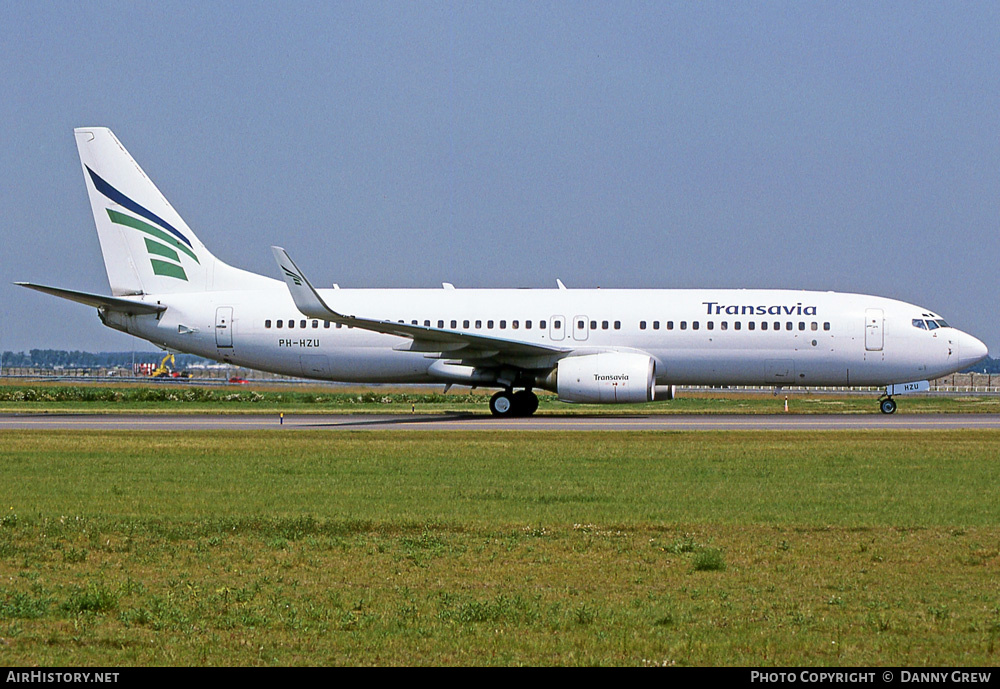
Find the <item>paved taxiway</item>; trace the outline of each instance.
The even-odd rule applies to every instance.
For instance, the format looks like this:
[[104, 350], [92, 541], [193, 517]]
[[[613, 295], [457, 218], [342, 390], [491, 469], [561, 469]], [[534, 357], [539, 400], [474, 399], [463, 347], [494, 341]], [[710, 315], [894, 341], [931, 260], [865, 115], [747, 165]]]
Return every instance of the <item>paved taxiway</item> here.
[[844, 415], [587, 415], [539, 416], [517, 419], [495, 419], [489, 416], [468, 414], [435, 414], [355, 415], [333, 414], [286, 415], [282, 424], [277, 414], [232, 415], [171, 414], [0, 414], [0, 429], [101, 430], [227, 430], [279, 429], [293, 431], [297, 429], [346, 430], [708, 430], [834, 430], [891, 429], [1000, 429], [1000, 414], [900, 414], [889, 416], [878, 414]]

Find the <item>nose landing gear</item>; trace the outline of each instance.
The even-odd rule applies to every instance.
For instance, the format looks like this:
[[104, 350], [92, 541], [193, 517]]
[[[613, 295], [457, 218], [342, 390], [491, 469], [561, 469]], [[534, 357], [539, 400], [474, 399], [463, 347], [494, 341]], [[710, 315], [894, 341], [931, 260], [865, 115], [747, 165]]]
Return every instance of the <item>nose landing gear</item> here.
[[913, 382], [899, 383], [886, 385], [885, 391], [879, 400], [879, 409], [884, 414], [892, 414], [896, 411], [897, 405], [893, 398], [894, 395], [918, 393], [924, 393], [930, 390], [930, 384], [929, 380], [922, 380]]
[[879, 399], [879, 408], [882, 414], [893, 414], [897, 408], [897, 404], [892, 397], [887, 396]]

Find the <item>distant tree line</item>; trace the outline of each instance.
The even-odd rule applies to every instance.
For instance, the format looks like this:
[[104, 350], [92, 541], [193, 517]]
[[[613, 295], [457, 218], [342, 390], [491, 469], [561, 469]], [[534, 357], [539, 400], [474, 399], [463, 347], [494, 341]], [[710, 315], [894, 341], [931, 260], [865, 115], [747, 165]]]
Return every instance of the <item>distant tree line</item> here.
[[[92, 352], [43, 349], [33, 349], [27, 352], [4, 351], [2, 355], [2, 366], [7, 367], [40, 368], [46, 369], [63, 368], [109, 368], [120, 367], [130, 369], [133, 364], [150, 363], [159, 363], [166, 354], [162, 352]], [[197, 364], [202, 365], [215, 363], [211, 360], [188, 354], [176, 354], [175, 359], [177, 368], [182, 368]]]
[[1000, 360], [989, 356], [985, 359], [973, 367], [971, 367], [961, 372], [964, 373], [988, 373], [993, 374], [1000, 373]]

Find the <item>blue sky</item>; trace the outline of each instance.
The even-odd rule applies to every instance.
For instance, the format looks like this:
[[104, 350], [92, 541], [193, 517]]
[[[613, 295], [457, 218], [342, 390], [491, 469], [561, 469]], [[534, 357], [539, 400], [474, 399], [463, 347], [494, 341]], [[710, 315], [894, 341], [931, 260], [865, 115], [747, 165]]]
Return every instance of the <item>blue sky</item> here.
[[284, 245], [316, 283], [349, 286], [551, 287], [558, 276], [570, 287], [779, 287], [863, 292], [896, 298], [931, 308], [1000, 351], [997, 297], [1000, 221], [1000, 7], [997, 3], [691, 2], [494, 2], [182, 3], [10, 1], [0, 4], [0, 65], [3, 183], [0, 187], [0, 349], [151, 349], [149, 345], [101, 326], [94, 310], [14, 287], [11, 281], [26, 280], [103, 293], [109, 291], [72, 134], [75, 126], [110, 126], [206, 245], [226, 262], [273, 276], [272, 244]]

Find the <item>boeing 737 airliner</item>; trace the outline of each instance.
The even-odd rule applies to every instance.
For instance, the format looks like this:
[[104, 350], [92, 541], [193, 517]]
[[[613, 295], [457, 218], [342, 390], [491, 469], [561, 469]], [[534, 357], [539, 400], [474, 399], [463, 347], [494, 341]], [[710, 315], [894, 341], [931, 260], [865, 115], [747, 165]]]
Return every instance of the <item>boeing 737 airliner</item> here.
[[89, 127], [74, 130], [112, 297], [21, 282], [25, 287], [93, 306], [104, 325], [145, 339], [161, 347], [257, 369], [316, 379], [364, 383], [439, 383], [499, 388], [489, 403], [496, 416], [532, 415], [539, 403], [533, 389], [552, 390], [562, 401], [580, 403], [634, 403], [672, 397], [674, 385], [886, 386], [879, 402], [883, 414], [896, 411], [894, 395], [928, 389], [930, 380], [965, 368], [985, 358], [988, 349], [977, 339], [948, 325], [939, 315], [922, 307], [878, 296], [814, 291], [689, 289], [677, 290], [566, 289], [561, 282], [553, 289], [398, 289], [316, 289], [283, 248], [272, 247], [283, 282], [226, 265], [208, 250], [108, 129]]

